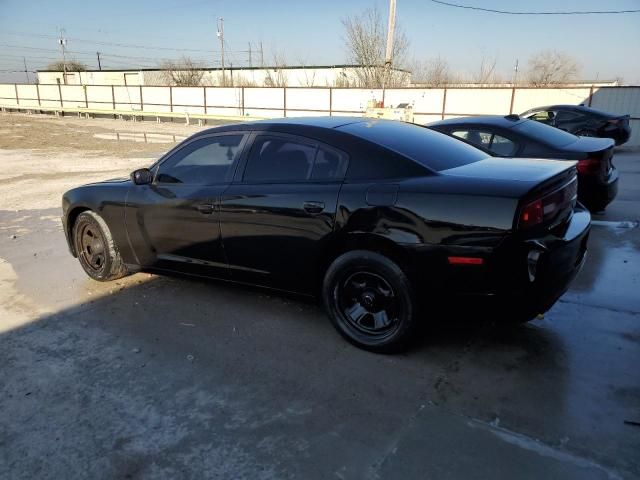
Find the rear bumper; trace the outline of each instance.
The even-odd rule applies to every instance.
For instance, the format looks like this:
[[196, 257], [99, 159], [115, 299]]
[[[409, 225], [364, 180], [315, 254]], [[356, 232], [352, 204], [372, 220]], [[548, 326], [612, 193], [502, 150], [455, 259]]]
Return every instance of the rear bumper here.
[[[536, 313], [541, 313], [547, 310], [565, 293], [585, 262], [591, 222], [590, 214], [586, 209], [579, 207], [575, 212], [568, 226], [561, 236], [550, 235], [546, 237], [527, 240], [517, 247], [512, 269], [505, 272], [508, 283], [499, 281], [499, 288], [496, 295], [499, 299]], [[536, 252], [538, 258], [536, 262], [531, 262], [530, 257], [537, 256], [531, 252]]]
[[[541, 313], [547, 310], [565, 293], [585, 262], [591, 219], [590, 212], [581, 206], [577, 206], [569, 224], [563, 227], [563, 232], [550, 233], [534, 238], [521, 238], [514, 234], [507, 237], [496, 248], [478, 247], [449, 247], [442, 253], [422, 257], [418, 264], [421, 272], [435, 273], [437, 277], [426, 275], [434, 281], [427, 285], [422, 284], [418, 290], [424, 293], [438, 291], [447, 297], [472, 296], [481, 304], [489, 301], [492, 306], [510, 308], [520, 313]], [[448, 265], [439, 270], [434, 268], [435, 257], [441, 254], [482, 258], [484, 263], [476, 265]], [[532, 272], [530, 254], [537, 259]]]
[[578, 193], [578, 197], [580, 201], [592, 211], [598, 211], [603, 209], [614, 200], [618, 192], [618, 185], [619, 175], [617, 169], [612, 168], [611, 174], [605, 182], [593, 177], [583, 176], [579, 176]]

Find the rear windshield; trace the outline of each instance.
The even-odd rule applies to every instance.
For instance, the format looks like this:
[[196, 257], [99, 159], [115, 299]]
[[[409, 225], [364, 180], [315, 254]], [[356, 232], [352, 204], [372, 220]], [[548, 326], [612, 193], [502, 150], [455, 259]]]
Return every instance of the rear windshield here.
[[519, 123], [512, 128], [514, 130], [550, 146], [557, 147], [562, 147], [578, 141], [577, 137], [569, 133], [557, 128], [532, 120], [526, 120]]
[[485, 159], [489, 156], [484, 152], [463, 142], [421, 126], [397, 121], [372, 120], [364, 122], [352, 123], [338, 128], [343, 131], [375, 143], [407, 157], [435, 171], [440, 171], [465, 165]]

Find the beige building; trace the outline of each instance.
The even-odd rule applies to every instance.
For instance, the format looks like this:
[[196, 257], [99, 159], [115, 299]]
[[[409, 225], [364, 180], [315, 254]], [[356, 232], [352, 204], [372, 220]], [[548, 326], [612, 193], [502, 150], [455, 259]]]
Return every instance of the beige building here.
[[[363, 77], [364, 69], [356, 65], [336, 65], [334, 66], [301, 66], [237, 68], [217, 69], [197, 69], [203, 74], [199, 84], [205, 86], [258, 86], [321, 87], [360, 87], [359, 78]], [[39, 84], [93, 85], [162, 86], [174, 84], [168, 72], [158, 69], [140, 69], [136, 70], [90, 70], [79, 72], [68, 72], [64, 75], [62, 71], [39, 70], [37, 74]], [[392, 69], [390, 74], [392, 79], [391, 84], [397, 87], [409, 86], [411, 82], [411, 72], [399, 69]]]

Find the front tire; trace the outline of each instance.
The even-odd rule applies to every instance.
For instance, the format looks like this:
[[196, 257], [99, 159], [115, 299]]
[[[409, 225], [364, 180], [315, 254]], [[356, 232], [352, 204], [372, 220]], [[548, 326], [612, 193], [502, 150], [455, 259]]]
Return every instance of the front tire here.
[[401, 351], [407, 348], [413, 339], [417, 323], [415, 319], [416, 305], [412, 287], [408, 278], [399, 266], [388, 258], [375, 252], [360, 250], [344, 253], [334, 261], [326, 272], [323, 284], [323, 298], [326, 310], [334, 326], [343, 337], [351, 343], [361, 348], [378, 353], [391, 353]]
[[93, 279], [99, 281], [111, 281], [126, 276], [128, 272], [122, 260], [106, 222], [99, 215], [92, 211], [85, 211], [78, 216], [73, 227], [73, 238], [76, 255], [85, 273]]

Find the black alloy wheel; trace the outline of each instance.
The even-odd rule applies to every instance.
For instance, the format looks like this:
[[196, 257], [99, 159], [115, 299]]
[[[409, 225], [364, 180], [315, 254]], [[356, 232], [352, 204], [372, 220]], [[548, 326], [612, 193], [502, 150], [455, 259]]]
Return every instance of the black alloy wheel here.
[[97, 213], [90, 211], [85, 211], [80, 214], [75, 221], [72, 231], [75, 253], [85, 273], [95, 280], [102, 281], [108, 281], [123, 277], [128, 274], [126, 267], [122, 260], [106, 223]]
[[413, 339], [417, 323], [415, 318], [416, 304], [411, 283], [401, 268], [390, 259], [376, 252], [361, 250], [355, 250], [343, 254], [334, 261], [326, 272], [323, 284], [323, 298], [326, 309], [333, 324], [340, 334], [350, 342], [363, 349], [381, 353], [390, 353], [404, 350]]

